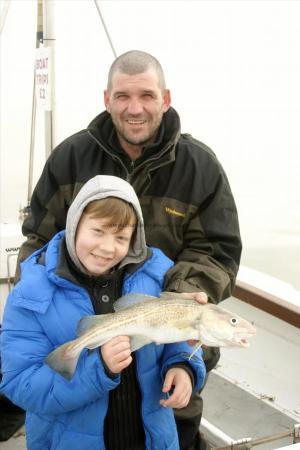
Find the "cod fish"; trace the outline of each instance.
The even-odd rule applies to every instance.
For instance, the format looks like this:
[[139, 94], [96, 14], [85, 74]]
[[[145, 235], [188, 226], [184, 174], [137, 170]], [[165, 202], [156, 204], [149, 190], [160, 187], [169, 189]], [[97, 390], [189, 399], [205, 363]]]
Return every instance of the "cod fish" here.
[[64, 377], [69, 380], [73, 377], [80, 354], [84, 348], [93, 349], [102, 345], [114, 337], [121, 335], [131, 336], [131, 350], [135, 351], [149, 343], [164, 344], [192, 340], [199, 341], [199, 345], [196, 350], [203, 344], [207, 346], [223, 346], [248, 347], [249, 343], [247, 339], [255, 334], [255, 328], [249, 322], [230, 312], [216, 305], [210, 303], [203, 305], [187, 294], [183, 294], [168, 292], [163, 292], [159, 298], [141, 294], [129, 294], [118, 299], [114, 304], [115, 313], [111, 313], [102, 315], [86, 316], [79, 321], [77, 329], [78, 338], [62, 345], [48, 355], [44, 362]]

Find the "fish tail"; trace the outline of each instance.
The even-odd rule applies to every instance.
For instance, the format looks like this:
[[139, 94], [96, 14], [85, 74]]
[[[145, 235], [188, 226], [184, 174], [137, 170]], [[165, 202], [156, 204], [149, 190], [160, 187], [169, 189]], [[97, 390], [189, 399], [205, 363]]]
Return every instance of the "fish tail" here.
[[68, 380], [69, 380], [73, 377], [77, 364], [79, 357], [83, 347], [78, 346], [74, 351], [74, 343], [78, 340], [74, 340], [66, 343], [60, 346], [49, 354], [45, 360], [45, 363], [51, 368], [57, 372], [62, 376]]

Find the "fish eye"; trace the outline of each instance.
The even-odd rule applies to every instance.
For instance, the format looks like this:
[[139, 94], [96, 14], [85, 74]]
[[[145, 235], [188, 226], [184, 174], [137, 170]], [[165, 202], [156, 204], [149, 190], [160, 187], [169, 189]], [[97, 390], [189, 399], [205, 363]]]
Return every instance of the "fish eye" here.
[[238, 322], [238, 321], [236, 317], [232, 317], [231, 319], [230, 317], [230, 321], [231, 325], [236, 326]]

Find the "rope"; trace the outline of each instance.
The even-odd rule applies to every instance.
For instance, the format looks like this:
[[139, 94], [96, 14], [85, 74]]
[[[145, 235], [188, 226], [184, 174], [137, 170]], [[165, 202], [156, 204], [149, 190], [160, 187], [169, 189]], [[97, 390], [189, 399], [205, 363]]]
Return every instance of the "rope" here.
[[100, 18], [106, 34], [111, 48], [115, 57], [116, 58], [117, 58], [117, 54], [114, 47], [110, 36], [107, 28], [103, 17], [100, 10], [99, 3], [98, 5], [97, 0], [94, 0], [94, 2], [98, 12]]
[[10, 4], [10, 0], [5, 0], [3, 5], [0, 17], [0, 34], [1, 36], [5, 23], [6, 19]]

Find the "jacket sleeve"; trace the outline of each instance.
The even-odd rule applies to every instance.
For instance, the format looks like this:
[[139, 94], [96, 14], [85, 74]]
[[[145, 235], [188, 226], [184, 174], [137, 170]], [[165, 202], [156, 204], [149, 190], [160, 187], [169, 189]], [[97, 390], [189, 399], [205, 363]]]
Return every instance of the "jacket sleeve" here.
[[14, 294], [14, 290], [7, 302], [1, 336], [2, 381], [0, 389], [14, 403], [28, 411], [37, 413], [54, 415], [64, 413], [76, 409], [96, 400], [107, 394], [109, 390], [114, 389], [119, 383], [120, 377], [112, 379], [107, 376], [97, 350], [91, 352], [84, 350], [81, 355], [74, 376], [70, 382], [66, 380], [43, 363], [45, 358], [53, 349], [53, 345], [43, 331], [34, 312], [22, 308], [18, 308], [11, 305], [11, 298]]
[[165, 375], [169, 368], [176, 366], [178, 364], [183, 363], [188, 364], [189, 368], [191, 369], [194, 376], [194, 382], [193, 391], [196, 392], [200, 390], [203, 386], [205, 380], [206, 372], [205, 364], [203, 360], [202, 354], [202, 350], [200, 348], [190, 359], [190, 356], [193, 350], [186, 342], [180, 342], [182, 343], [165, 344], [161, 360], [161, 377], [163, 382]]
[[183, 245], [175, 260], [175, 266], [167, 272], [165, 282], [165, 289], [178, 292], [189, 292], [202, 291], [206, 292], [211, 302], [218, 303], [232, 294], [239, 265], [242, 246], [240, 235], [237, 211], [231, 190], [226, 176], [221, 167], [216, 165], [218, 173], [205, 179], [206, 186], [203, 190], [207, 191], [206, 196], [184, 228]]

